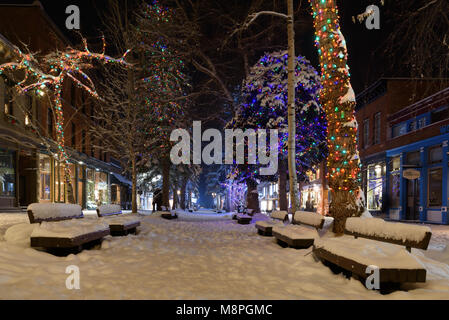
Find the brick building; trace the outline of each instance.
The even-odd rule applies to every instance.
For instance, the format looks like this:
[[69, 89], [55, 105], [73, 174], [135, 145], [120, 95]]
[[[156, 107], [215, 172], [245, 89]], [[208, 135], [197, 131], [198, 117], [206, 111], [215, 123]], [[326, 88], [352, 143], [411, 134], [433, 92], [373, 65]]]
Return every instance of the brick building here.
[[[54, 116], [48, 97], [41, 90], [20, 95], [12, 88], [14, 84], [4, 75], [0, 80], [0, 212], [15, 210], [35, 202], [67, 202], [67, 194], [62, 167], [55, 157], [56, 152]], [[128, 207], [130, 201], [129, 180], [119, 174], [122, 172], [119, 162], [96, 146], [101, 146], [101, 141], [92, 141], [88, 131], [93, 122], [94, 105], [86, 93], [78, 89], [69, 80], [63, 83], [63, 110], [65, 122], [65, 139], [71, 163], [72, 185], [74, 189], [76, 202], [84, 208], [93, 209], [100, 203], [121, 203], [124, 208]], [[13, 44], [20, 46], [26, 45], [30, 51], [45, 53], [57, 49], [62, 50], [71, 44], [45, 13], [38, 1], [30, 5], [0, 5], [0, 64], [14, 60]]]
[[448, 135], [445, 128], [449, 123], [449, 88], [443, 89], [448, 83], [431, 79], [426, 80], [385, 78], [378, 81], [357, 96], [356, 118], [359, 124], [359, 148], [362, 165], [363, 186], [366, 193], [368, 209], [375, 214], [384, 213], [390, 219], [447, 224], [447, 169], [448, 165], [447, 148]]

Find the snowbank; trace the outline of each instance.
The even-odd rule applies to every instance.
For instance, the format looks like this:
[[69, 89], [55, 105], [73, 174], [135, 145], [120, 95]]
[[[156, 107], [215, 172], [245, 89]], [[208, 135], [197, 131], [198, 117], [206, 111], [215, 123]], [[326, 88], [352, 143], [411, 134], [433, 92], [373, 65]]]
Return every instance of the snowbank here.
[[33, 225], [24, 223], [22, 224], [18, 224], [11, 227], [5, 232], [5, 236], [4, 237], [5, 241], [11, 244], [12, 244], [24, 247], [30, 247], [30, 237], [33, 231], [37, 226], [38, 225]]
[[401, 223], [387, 222], [382, 219], [374, 218], [348, 218], [346, 222], [346, 230], [371, 236], [388, 238], [405, 242], [407, 240], [419, 242], [423, 240], [428, 232], [432, 230], [428, 227], [416, 225]]

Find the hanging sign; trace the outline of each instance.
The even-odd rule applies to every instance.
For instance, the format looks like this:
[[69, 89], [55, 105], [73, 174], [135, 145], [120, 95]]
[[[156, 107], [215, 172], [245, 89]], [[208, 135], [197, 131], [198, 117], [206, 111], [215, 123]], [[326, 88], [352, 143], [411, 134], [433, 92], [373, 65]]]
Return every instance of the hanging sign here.
[[403, 171], [403, 177], [406, 179], [411, 180], [415, 180], [419, 178], [421, 174], [419, 170], [413, 169], [407, 169]]

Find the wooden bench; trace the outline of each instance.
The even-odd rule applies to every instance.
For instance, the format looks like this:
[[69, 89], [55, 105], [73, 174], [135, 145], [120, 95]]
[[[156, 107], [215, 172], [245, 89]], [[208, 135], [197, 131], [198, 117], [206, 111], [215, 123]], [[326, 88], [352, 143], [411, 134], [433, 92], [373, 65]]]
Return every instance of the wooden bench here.
[[84, 219], [81, 207], [75, 204], [48, 204], [36, 203], [30, 205], [27, 210], [28, 216], [31, 224], [40, 224], [33, 231], [30, 238], [31, 247], [36, 248], [42, 248], [60, 254], [78, 252], [82, 250], [83, 246], [87, 246], [98, 243], [106, 236], [110, 234], [109, 226], [96, 220]]
[[345, 227], [345, 236], [333, 239], [320, 240], [315, 243], [313, 251], [315, 255], [325, 263], [335, 266], [348, 272], [353, 276], [360, 279], [366, 279], [369, 275], [367, 271], [368, 266], [376, 266], [379, 270], [381, 284], [385, 283], [426, 282], [426, 270], [423, 266], [411, 253], [411, 248], [426, 250], [429, 244], [432, 235], [429, 227], [400, 223], [386, 222], [382, 219], [368, 218], [348, 218]]
[[102, 205], [96, 209], [99, 218], [105, 218], [104, 220], [109, 224], [110, 232], [111, 236], [125, 236], [129, 234], [137, 234], [137, 229], [141, 224], [140, 220], [137, 219], [130, 216], [126, 216], [122, 215], [122, 211], [120, 205]]
[[286, 211], [273, 211], [271, 214], [271, 219], [273, 220], [263, 221], [257, 221], [255, 226], [259, 235], [266, 236], [272, 236], [272, 230], [274, 226], [278, 226], [279, 225], [283, 226], [286, 221], [287, 223], [288, 219], [288, 212]]
[[245, 209], [243, 214], [241, 215], [237, 214], [233, 215], [233, 220], [237, 220], [238, 224], [241, 224], [246, 225], [251, 223], [252, 219], [253, 209]]
[[319, 237], [318, 230], [323, 228], [325, 220], [322, 215], [316, 213], [301, 211], [297, 211], [294, 216], [292, 221], [293, 225], [283, 226], [273, 226], [272, 233], [279, 245], [286, 247], [286, 246], [298, 249], [307, 248], [313, 245], [315, 239]]

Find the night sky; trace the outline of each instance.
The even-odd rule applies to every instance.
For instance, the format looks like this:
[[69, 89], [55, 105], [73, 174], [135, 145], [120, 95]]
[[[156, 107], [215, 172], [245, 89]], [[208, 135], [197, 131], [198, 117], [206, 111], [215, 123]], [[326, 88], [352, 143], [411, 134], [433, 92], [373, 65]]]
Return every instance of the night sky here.
[[[369, 0], [359, 0], [355, 1], [339, 1], [342, 29], [344, 35], [348, 44], [349, 54], [349, 65], [351, 69], [352, 77], [352, 85], [357, 93], [384, 74], [382, 59], [384, 55], [382, 52], [382, 44], [388, 34], [388, 30], [391, 29], [387, 24], [387, 18], [385, 18], [385, 7], [381, 7], [381, 30], [368, 30], [363, 23], [353, 23], [352, 17], [363, 12], [367, 6], [373, 2]], [[65, 13], [66, 7], [73, 4], [79, 6], [81, 13], [81, 31], [83, 35], [92, 41], [101, 34], [101, 14], [107, 10], [107, 0], [42, 0], [41, 2], [48, 14], [59, 27], [72, 41], [77, 42], [79, 38], [73, 31], [70, 31], [65, 28], [65, 21], [67, 17]], [[306, 37], [303, 39], [295, 39], [302, 44], [298, 53], [307, 57], [315, 67], [318, 67], [318, 58], [315, 47], [313, 45], [313, 28], [311, 16], [304, 19], [309, 19], [310, 27], [301, 37]], [[21, 1], [1, 0], [0, 3], [12, 3], [16, 4], [23, 3], [31, 3], [34, 1]], [[308, 1], [303, 1], [302, 5], [305, 9]], [[299, 1], [295, 4], [298, 5]]]

